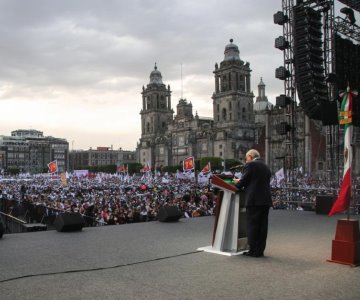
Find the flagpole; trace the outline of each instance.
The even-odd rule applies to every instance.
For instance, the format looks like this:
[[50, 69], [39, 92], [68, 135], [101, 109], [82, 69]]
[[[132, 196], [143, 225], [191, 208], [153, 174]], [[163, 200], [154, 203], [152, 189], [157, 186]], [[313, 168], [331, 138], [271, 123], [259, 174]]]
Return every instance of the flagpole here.
[[194, 161], [194, 169], [195, 183], [198, 184], [197, 172], [196, 171], [195, 158]]
[[[352, 164], [353, 162], [351, 160], [350, 171], [351, 184], [350, 193], [350, 197], [349, 206], [347, 210], [347, 220], [350, 220], [350, 213], [351, 205], [353, 201], [353, 193], [352, 176]], [[350, 129], [351, 137], [350, 135], [350, 140], [352, 140], [352, 131], [353, 127], [351, 124], [348, 129], [349, 131]], [[350, 144], [351, 152], [351, 156], [353, 152], [353, 146], [351, 142]]]

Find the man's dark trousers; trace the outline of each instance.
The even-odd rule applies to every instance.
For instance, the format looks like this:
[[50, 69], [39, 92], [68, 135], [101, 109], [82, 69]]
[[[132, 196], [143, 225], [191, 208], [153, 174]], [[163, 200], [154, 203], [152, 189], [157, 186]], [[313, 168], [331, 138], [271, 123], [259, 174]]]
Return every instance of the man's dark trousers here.
[[266, 245], [267, 234], [268, 230], [268, 224], [269, 206], [250, 206], [246, 208], [247, 224], [248, 243], [250, 248], [250, 252], [256, 256], [263, 256]]

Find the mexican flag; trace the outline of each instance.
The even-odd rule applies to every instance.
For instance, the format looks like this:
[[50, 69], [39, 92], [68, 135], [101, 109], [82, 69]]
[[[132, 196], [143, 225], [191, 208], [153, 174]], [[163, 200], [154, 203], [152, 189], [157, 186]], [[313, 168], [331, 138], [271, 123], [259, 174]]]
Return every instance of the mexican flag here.
[[344, 168], [343, 179], [340, 190], [339, 194], [329, 214], [330, 217], [334, 214], [343, 212], [349, 208], [351, 199], [351, 191], [352, 181], [351, 176], [352, 156], [353, 158], [351, 142], [352, 136], [352, 97], [356, 96], [358, 92], [352, 92], [348, 86], [346, 93], [345, 92], [340, 95], [343, 99], [341, 105], [339, 123], [344, 125]]
[[206, 174], [210, 172], [211, 170], [211, 165], [209, 161], [203, 168], [201, 172], [204, 174]]

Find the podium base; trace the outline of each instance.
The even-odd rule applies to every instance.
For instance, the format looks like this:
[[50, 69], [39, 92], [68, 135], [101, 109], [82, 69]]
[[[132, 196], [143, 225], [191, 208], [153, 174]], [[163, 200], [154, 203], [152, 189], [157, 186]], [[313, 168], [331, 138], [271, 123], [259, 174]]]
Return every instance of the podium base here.
[[360, 242], [359, 225], [358, 220], [350, 220], [342, 219], [338, 220], [335, 239], [332, 242], [332, 252], [331, 259], [326, 260], [329, 262], [338, 263], [355, 267], [360, 265]]
[[217, 254], [228, 256], [233, 256], [240, 255], [248, 250], [237, 251], [239, 252], [225, 251], [221, 251], [217, 250], [211, 246], [204, 246], [206, 247], [201, 247], [196, 250], [198, 251], [202, 251]]
[[344, 261], [340, 261], [328, 259], [325, 261], [329, 262], [341, 264], [346, 265], [353, 267], [358, 267], [360, 264], [358, 263], [355, 264], [346, 262]]

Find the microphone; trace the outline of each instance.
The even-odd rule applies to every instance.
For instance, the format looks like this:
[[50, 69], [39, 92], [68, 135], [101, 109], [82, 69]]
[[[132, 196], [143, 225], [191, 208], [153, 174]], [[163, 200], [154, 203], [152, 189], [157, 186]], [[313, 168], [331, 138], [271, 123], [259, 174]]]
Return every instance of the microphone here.
[[233, 170], [243, 168], [243, 165], [238, 165], [234, 166], [230, 168], [229, 169], [229, 170]]

